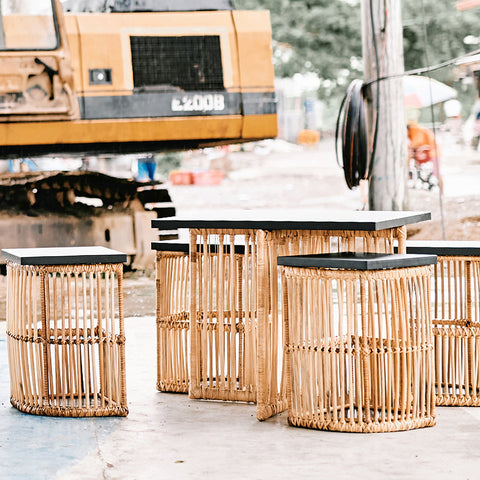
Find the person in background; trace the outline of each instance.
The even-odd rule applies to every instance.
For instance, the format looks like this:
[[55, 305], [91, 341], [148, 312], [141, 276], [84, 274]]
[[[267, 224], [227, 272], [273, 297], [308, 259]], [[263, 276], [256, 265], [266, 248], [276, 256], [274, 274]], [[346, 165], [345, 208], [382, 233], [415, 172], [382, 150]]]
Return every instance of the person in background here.
[[412, 120], [412, 121], [407, 122], [407, 134], [409, 142], [409, 159], [414, 158], [419, 162], [424, 162], [431, 161], [433, 165], [433, 174], [438, 180], [441, 192], [443, 192], [443, 181], [440, 172], [440, 150], [435, 138], [433, 131], [426, 127], [419, 125], [416, 121]]
[[137, 167], [138, 165], [137, 180], [140, 181], [148, 181], [148, 180], [152, 181], [154, 180], [156, 165], [155, 158], [153, 154], [142, 154], [137, 159]]

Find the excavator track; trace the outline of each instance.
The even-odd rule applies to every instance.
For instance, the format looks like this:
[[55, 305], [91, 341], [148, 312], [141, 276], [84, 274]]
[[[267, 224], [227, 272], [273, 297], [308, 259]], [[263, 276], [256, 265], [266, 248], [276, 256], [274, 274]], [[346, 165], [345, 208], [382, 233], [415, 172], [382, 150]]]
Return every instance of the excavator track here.
[[[47, 172], [25, 172], [0, 174], [0, 248], [7, 248], [12, 246], [25, 248], [54, 245], [61, 246], [101, 245], [120, 250], [128, 254], [132, 265], [139, 267], [148, 267], [152, 257], [150, 246], [152, 240], [158, 240], [157, 236], [152, 238], [151, 220], [155, 218], [175, 215], [175, 209], [168, 191], [161, 182], [143, 182], [110, 176], [99, 172], [79, 171], [49, 171]], [[161, 239], [176, 238], [176, 231], [165, 235]]]

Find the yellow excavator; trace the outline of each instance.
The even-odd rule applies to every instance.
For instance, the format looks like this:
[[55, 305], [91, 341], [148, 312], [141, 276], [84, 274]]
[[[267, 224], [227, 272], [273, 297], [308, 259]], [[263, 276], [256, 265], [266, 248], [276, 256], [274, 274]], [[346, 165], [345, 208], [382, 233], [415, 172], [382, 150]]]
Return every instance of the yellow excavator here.
[[[0, 0], [0, 159], [10, 159], [46, 155], [108, 155], [192, 149], [272, 138], [278, 134], [269, 12], [264, 11], [236, 11], [229, 0], [122, 0], [102, 1], [101, 12], [82, 12], [78, 1], [40, 0]], [[167, 215], [172, 213], [168, 192], [156, 185], [131, 185], [124, 181], [86, 172], [37, 172], [2, 174], [0, 181], [0, 230], [4, 229], [1, 222], [15, 217], [16, 232], [1, 240], [0, 247], [96, 243], [120, 249], [134, 256], [147, 248], [138, 226], [140, 214], [161, 215], [158, 204], [167, 205]], [[106, 220], [89, 228], [85, 224], [103, 216], [90, 213], [53, 219], [51, 225], [39, 208], [56, 205], [56, 216], [63, 215], [79, 197], [99, 195], [111, 218], [112, 213], [131, 217], [131, 239], [125, 244], [125, 223]]]

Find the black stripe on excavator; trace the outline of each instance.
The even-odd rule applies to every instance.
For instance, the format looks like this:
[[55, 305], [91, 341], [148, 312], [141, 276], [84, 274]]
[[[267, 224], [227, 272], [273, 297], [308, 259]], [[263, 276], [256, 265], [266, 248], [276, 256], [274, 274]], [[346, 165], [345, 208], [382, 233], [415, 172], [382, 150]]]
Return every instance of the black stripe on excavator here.
[[89, 96], [79, 97], [79, 101], [81, 113], [81, 118], [86, 120], [132, 118], [182, 117], [201, 116], [252, 115], [275, 114], [277, 109], [275, 93], [269, 92], [230, 93], [224, 91], [213, 92], [135, 92], [131, 95], [103, 96]]
[[[34, 156], [58, 154], [68, 154], [85, 156], [92, 155], [119, 155], [168, 151], [177, 150], [188, 150], [257, 140], [256, 138], [232, 138], [214, 139], [183, 140], [163, 141], [133, 142], [121, 142], [123, 141], [104, 143], [73, 143], [51, 144], [15, 145], [0, 145], [0, 161], [15, 158], [22, 158]], [[62, 125], [61, 121], [58, 125]]]

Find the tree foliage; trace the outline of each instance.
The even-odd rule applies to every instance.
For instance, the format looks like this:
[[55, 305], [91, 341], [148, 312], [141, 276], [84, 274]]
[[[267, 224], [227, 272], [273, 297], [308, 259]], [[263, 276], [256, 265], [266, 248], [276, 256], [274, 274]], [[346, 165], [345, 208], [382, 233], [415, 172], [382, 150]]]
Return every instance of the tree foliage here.
[[235, 0], [236, 8], [257, 9], [261, 8], [270, 10], [274, 45], [274, 59], [276, 75], [280, 77], [288, 77], [296, 73], [315, 72], [321, 78], [320, 95], [325, 98], [344, 90], [350, 80], [361, 75], [361, 39], [360, 6], [359, 1], [323, 0]]
[[[404, 60], [406, 70], [438, 64], [465, 54], [472, 50], [472, 46], [464, 43], [464, 38], [470, 34], [475, 35], [478, 30], [478, 21], [480, 9], [473, 9], [465, 11], [458, 11], [455, 7], [455, 3], [450, 0], [403, 0], [403, 14]], [[453, 68], [438, 71], [437, 76], [446, 81], [453, 81]]]

